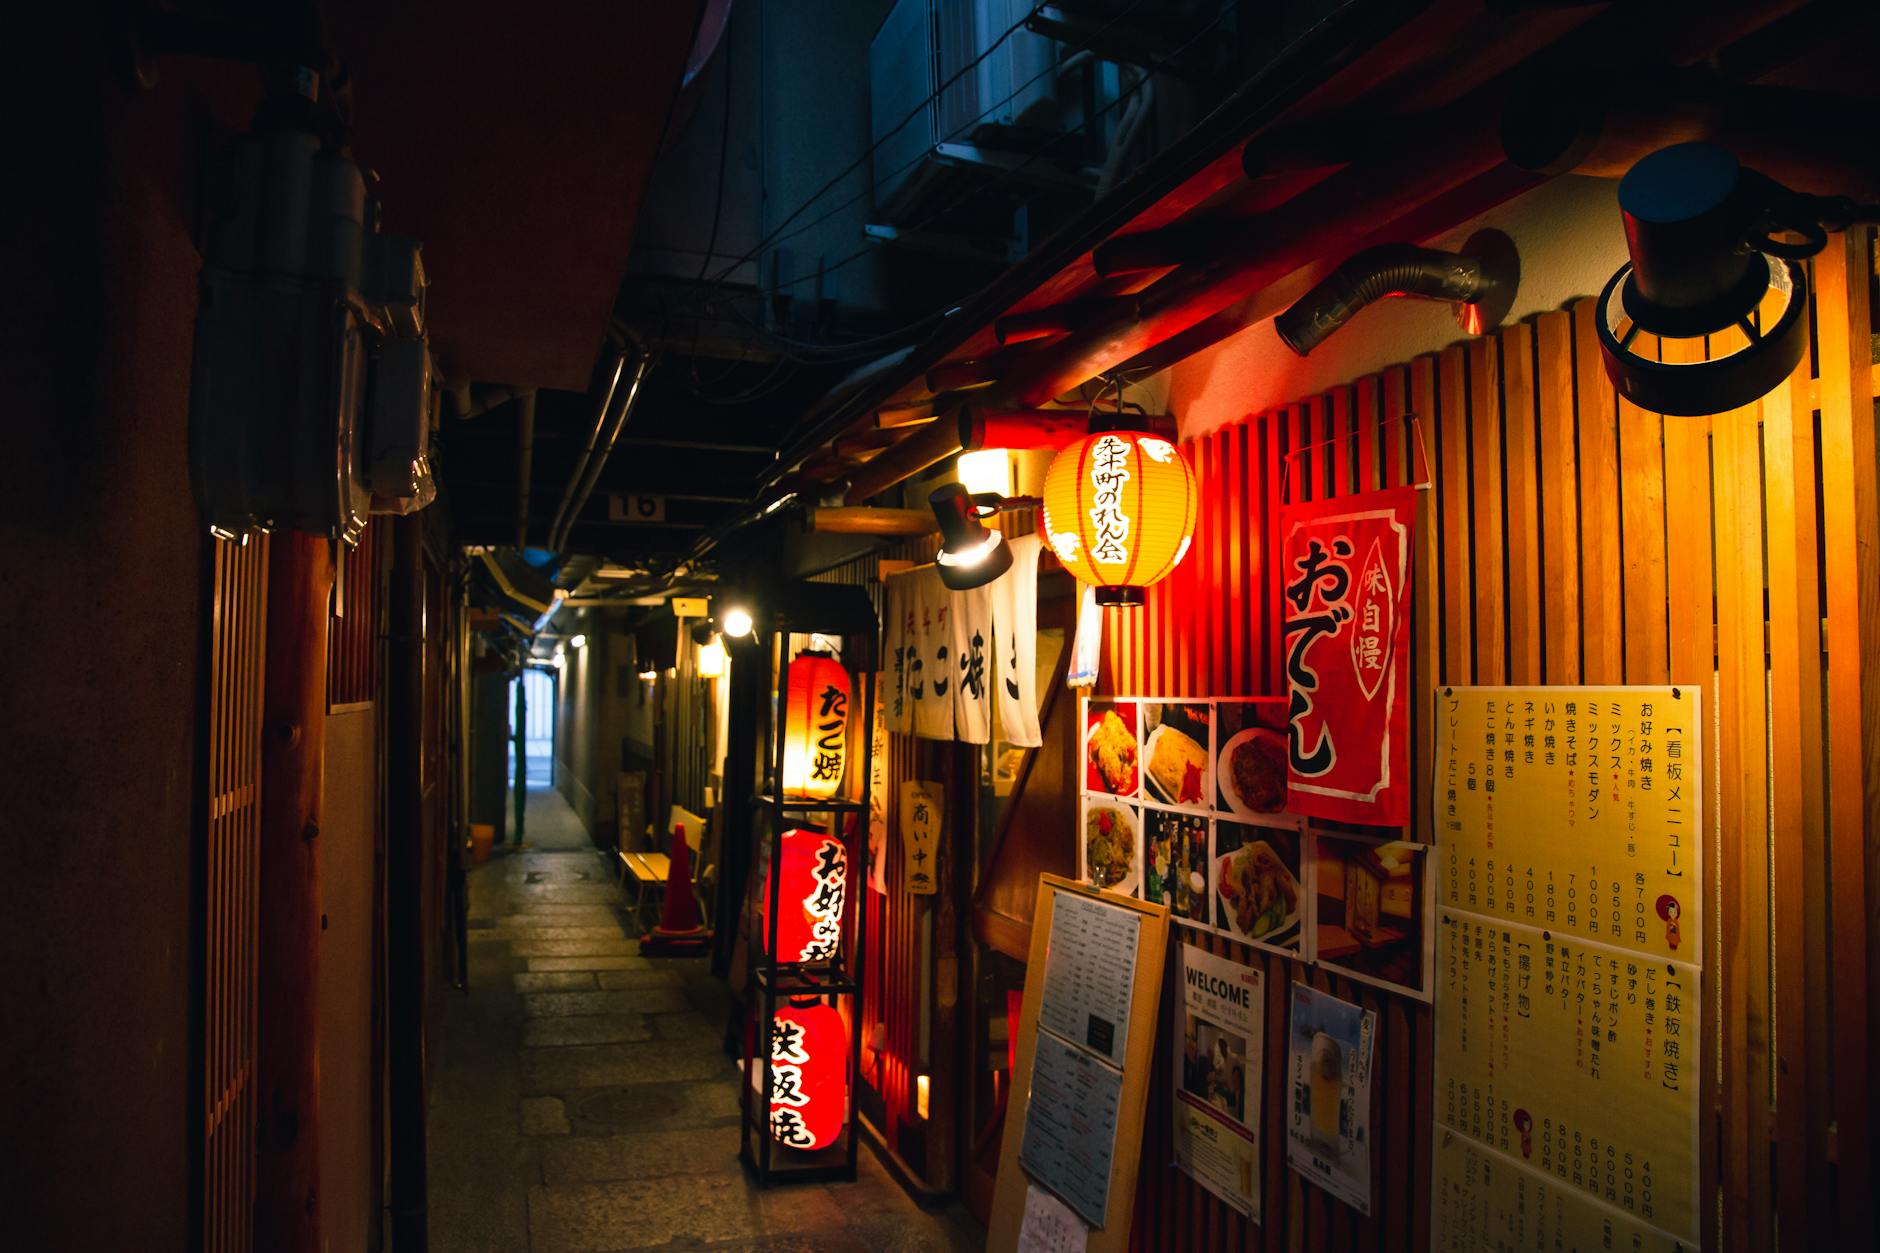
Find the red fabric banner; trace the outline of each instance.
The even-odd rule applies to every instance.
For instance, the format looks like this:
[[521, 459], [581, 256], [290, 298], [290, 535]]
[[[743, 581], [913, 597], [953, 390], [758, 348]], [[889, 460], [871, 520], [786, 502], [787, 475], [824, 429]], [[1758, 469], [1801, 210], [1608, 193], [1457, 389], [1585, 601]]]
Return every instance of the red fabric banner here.
[[1309, 816], [1377, 826], [1405, 826], [1409, 820], [1409, 640], [1410, 557], [1416, 502], [1416, 489], [1403, 487], [1282, 507], [1280, 588], [1290, 720], [1289, 810]]

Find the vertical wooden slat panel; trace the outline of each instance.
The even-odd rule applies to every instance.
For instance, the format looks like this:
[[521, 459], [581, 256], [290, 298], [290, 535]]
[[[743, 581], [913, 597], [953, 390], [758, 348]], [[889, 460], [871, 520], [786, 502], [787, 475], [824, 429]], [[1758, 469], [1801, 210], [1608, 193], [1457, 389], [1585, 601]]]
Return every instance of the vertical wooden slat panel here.
[[1823, 1116], [1821, 1097], [1827, 1061], [1810, 1056], [1809, 1040], [1826, 1027], [1808, 1013], [1815, 987], [1825, 992], [1825, 943], [1816, 944], [1822, 910], [1809, 908], [1809, 857], [1820, 849], [1808, 836], [1820, 826], [1820, 640], [1815, 559], [1813, 426], [1806, 365], [1762, 402], [1769, 609], [1770, 783], [1774, 1014], [1777, 1218], [1782, 1250], [1810, 1249], [1815, 1212], [1828, 1212], [1826, 1145], [1811, 1133]]
[[1473, 524], [1472, 586], [1473, 590], [1476, 681], [1485, 684], [1506, 682], [1504, 619], [1506, 588], [1503, 536], [1502, 469], [1502, 422], [1498, 341], [1492, 337], [1470, 340], [1466, 347], [1471, 494], [1468, 506]]
[[[1668, 612], [1667, 621], [1669, 682], [1701, 690], [1700, 710], [1707, 726], [1718, 710], [1714, 644], [1710, 426], [1708, 418], [1667, 419], [1664, 428], [1664, 452]], [[1715, 1180], [1718, 1140], [1714, 1096], [1718, 1089], [1717, 1049], [1706, 1046], [1701, 1053], [1699, 1089], [1699, 1178]], [[1700, 1015], [1700, 1034], [1704, 1040], [1718, 1040], [1720, 998], [1719, 927], [1708, 926], [1704, 961], [1708, 971]], [[1708, 869], [1703, 889], [1707, 910], [1715, 903], [1720, 861], [1717, 855], [1718, 805], [1706, 804], [1701, 839]], [[1700, 1217], [1704, 1247], [1717, 1247], [1718, 1206], [1714, 1188], [1703, 1195]], [[1676, 363], [1702, 359], [1703, 344], [1678, 341], [1666, 347], [1666, 360]]]
[[[1618, 401], [1619, 421], [1622, 549], [1625, 555], [1624, 602], [1626, 683], [1664, 684], [1668, 670], [1665, 599], [1664, 471], [1662, 449], [1662, 417], [1641, 410], [1622, 397]], [[1633, 352], [1652, 361], [1659, 356], [1655, 338], [1639, 334], [1632, 343]]]
[[1871, 232], [1863, 226], [1833, 237], [1814, 263], [1819, 370], [1822, 552], [1826, 574], [1828, 809], [1833, 935], [1834, 1108], [1837, 1140], [1840, 1233], [1844, 1242], [1867, 1237], [1874, 1223], [1873, 1076], [1880, 1066], [1874, 1052], [1871, 1008], [1877, 995], [1869, 962], [1880, 877], [1875, 838], [1880, 829], [1880, 484], [1876, 478], [1870, 307], [1867, 296], [1872, 270]]
[[1438, 399], [1440, 418], [1437, 428], [1439, 475], [1438, 494], [1441, 505], [1441, 622], [1443, 682], [1463, 684], [1473, 683], [1474, 649], [1473, 568], [1470, 549], [1469, 448], [1467, 413], [1468, 391], [1467, 363], [1463, 347], [1455, 345], [1439, 354]]
[[[1431, 442], [1436, 430], [1433, 358], [1418, 357], [1409, 371], [1409, 410], [1418, 424], [1408, 433], [1412, 437], [1410, 481], [1415, 483], [1419, 474], [1429, 475], [1430, 487], [1419, 495], [1412, 593], [1412, 652], [1411, 665], [1414, 772], [1414, 821], [1418, 839], [1427, 844], [1433, 836], [1433, 818], [1427, 784], [1433, 773], [1433, 691], [1441, 672], [1441, 610], [1437, 570], [1438, 534], [1442, 506]], [[1427, 1229], [1427, 1201], [1418, 1200], [1419, 1231]]]
[[1581, 671], [1581, 547], [1578, 506], [1573, 356], [1573, 324], [1569, 312], [1555, 311], [1542, 314], [1535, 320], [1536, 360], [1536, 404], [1539, 427], [1539, 483], [1541, 519], [1543, 627], [1546, 638], [1545, 671], [1547, 683], [1577, 684]]
[[1622, 601], [1624, 556], [1620, 548], [1620, 516], [1617, 455], [1617, 400], [1604, 373], [1595, 331], [1593, 301], [1581, 301], [1573, 308], [1575, 378], [1581, 530], [1583, 671], [1587, 684], [1622, 683], [1624, 672]]
[[1768, 894], [1762, 570], [1761, 561], [1761, 470], [1756, 407], [1712, 418], [1717, 611], [1719, 774], [1722, 900], [1730, 924], [1720, 927], [1723, 1006], [1720, 1040], [1725, 1138], [1732, 1151], [1725, 1157], [1723, 1231], [1737, 1235], [1741, 1249], [1766, 1248], [1772, 1236], [1769, 1202], [1767, 1050]]
[[1507, 558], [1508, 676], [1514, 684], [1536, 684], [1543, 681], [1541, 658], [1544, 632], [1541, 603], [1541, 557], [1533, 361], [1533, 327], [1524, 321], [1501, 332], [1505, 452], [1504, 493], [1507, 528]]

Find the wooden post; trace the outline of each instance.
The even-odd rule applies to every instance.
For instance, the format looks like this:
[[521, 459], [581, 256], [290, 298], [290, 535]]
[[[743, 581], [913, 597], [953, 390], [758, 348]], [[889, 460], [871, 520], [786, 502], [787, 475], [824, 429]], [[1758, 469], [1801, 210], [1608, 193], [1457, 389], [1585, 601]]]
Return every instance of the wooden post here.
[[262, 787], [259, 825], [257, 1063], [259, 1109], [254, 1222], [255, 1246], [282, 1253], [322, 1253], [319, 1193], [318, 971], [320, 938], [320, 828], [323, 778], [327, 633], [333, 572], [328, 539], [285, 530], [271, 540], [263, 725]]
[[425, 857], [422, 781], [424, 737], [424, 567], [422, 518], [415, 515], [393, 520], [394, 549], [390, 591], [391, 637], [386, 690], [388, 737], [386, 768], [389, 810], [387, 891], [390, 1196], [393, 1253], [422, 1253], [428, 1246], [426, 1034], [429, 975], [426, 955], [430, 921], [423, 914], [423, 887], [430, 869]]

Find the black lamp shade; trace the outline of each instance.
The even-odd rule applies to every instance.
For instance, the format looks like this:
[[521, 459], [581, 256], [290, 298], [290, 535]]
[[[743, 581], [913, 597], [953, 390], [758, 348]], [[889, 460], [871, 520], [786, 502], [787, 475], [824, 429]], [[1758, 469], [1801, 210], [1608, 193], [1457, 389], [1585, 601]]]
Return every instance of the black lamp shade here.
[[964, 591], [989, 584], [1011, 567], [1011, 550], [1000, 533], [983, 526], [975, 499], [962, 484], [949, 483], [931, 493], [930, 500], [942, 537], [942, 548], [935, 561], [943, 584], [951, 590]]

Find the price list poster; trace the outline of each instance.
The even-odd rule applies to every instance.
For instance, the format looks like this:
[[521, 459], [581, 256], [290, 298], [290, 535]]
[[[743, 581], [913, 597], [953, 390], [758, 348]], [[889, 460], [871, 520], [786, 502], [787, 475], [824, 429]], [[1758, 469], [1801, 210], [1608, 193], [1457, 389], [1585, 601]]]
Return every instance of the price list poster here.
[[1437, 1249], [1689, 1251], [1698, 1247], [1697, 1157], [1702, 957], [1701, 722], [1697, 689], [1666, 687], [1445, 687], [1437, 690], [1434, 814], [1437, 831], [1436, 1111], [1433, 1214]]

